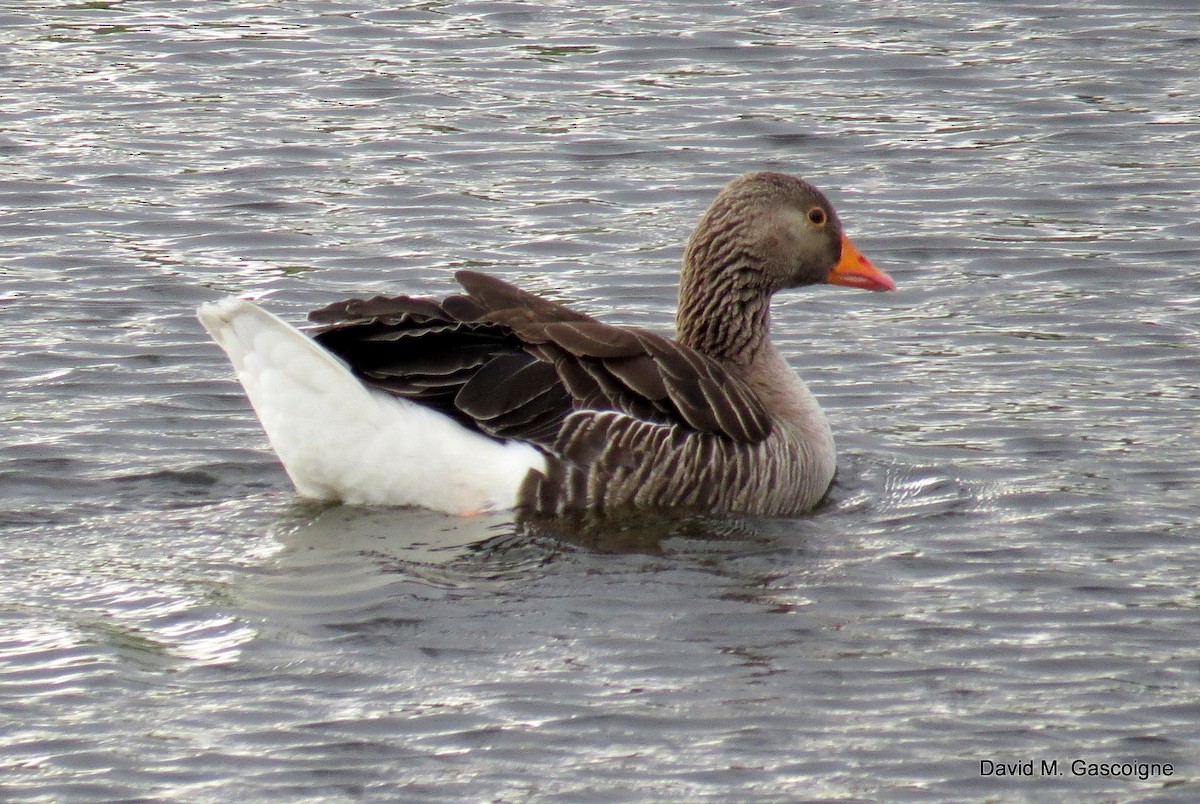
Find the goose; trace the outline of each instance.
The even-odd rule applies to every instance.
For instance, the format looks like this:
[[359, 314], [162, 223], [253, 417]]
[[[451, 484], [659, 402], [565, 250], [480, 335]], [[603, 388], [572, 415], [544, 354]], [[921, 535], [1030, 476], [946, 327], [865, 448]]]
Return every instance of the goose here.
[[463, 292], [438, 300], [405, 296], [345, 300], [309, 313], [315, 328], [308, 335], [248, 301], [230, 297], [200, 306], [199, 320], [228, 356], [273, 448], [301, 497], [358, 505], [416, 506], [461, 515], [510, 510], [544, 518], [643, 510], [789, 516], [813, 510], [831, 487], [836, 467], [834, 436], [817, 401], [770, 340], [770, 300], [776, 291], [821, 283], [880, 291], [895, 290], [895, 283], [852, 245], [827, 197], [801, 178], [775, 172], [753, 172], [733, 180], [718, 193], [688, 241], [682, 266], [675, 338], [641, 328], [615, 326], [480, 272], [461, 270], [454, 275]]

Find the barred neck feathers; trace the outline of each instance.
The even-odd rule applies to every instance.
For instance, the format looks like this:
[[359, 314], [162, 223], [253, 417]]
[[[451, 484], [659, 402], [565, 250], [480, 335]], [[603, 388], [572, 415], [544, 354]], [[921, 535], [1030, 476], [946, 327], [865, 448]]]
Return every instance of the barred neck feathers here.
[[679, 342], [726, 363], [745, 364], [760, 349], [768, 327], [770, 294], [763, 281], [762, 260], [745, 241], [745, 216], [749, 210], [748, 198], [723, 193], [712, 205], [688, 242], [681, 276], [677, 328]]
[[734, 269], [712, 277], [706, 282], [697, 282], [681, 285], [680, 304], [677, 320], [678, 340], [683, 344], [727, 364], [746, 365], [762, 347], [769, 327], [769, 296], [746, 280], [749, 271]]

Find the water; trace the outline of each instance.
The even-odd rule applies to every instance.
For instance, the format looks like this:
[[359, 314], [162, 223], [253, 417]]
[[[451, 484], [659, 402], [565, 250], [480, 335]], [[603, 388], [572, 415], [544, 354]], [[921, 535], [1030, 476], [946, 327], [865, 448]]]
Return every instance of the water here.
[[[803, 799], [1195, 800], [1200, 793], [1199, 478], [1195, 455], [1199, 401], [1200, 22], [1191, 3], [809, 3], [424, 3], [404, 7], [368, 1], [191, 4], [127, 2], [0, 2], [0, 411], [0, 796], [10, 800], [789, 801]], [[195, 305], [228, 293], [255, 297], [288, 319], [352, 293], [448, 291], [451, 268], [487, 269], [616, 321], [669, 328], [681, 247], [700, 211], [728, 178], [761, 167], [802, 174], [829, 191], [857, 245], [902, 286], [888, 296], [821, 287], [779, 301], [775, 335], [829, 412], [842, 452], [833, 503], [817, 515], [788, 521], [711, 523], [664, 536], [620, 531], [577, 542], [418, 512], [312, 508], [296, 500], [219, 352], [192, 317]], [[1075, 760], [1172, 763], [1172, 776], [1074, 776]], [[980, 762], [1058, 761], [1059, 775], [982, 776]]]

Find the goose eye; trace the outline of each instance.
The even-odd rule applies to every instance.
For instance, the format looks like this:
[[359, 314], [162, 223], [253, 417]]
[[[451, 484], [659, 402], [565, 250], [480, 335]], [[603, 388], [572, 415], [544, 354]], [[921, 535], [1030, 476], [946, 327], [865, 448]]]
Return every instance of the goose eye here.
[[813, 207], [808, 213], [808, 219], [814, 224], [820, 226], [825, 224], [827, 219], [826, 213], [819, 207]]

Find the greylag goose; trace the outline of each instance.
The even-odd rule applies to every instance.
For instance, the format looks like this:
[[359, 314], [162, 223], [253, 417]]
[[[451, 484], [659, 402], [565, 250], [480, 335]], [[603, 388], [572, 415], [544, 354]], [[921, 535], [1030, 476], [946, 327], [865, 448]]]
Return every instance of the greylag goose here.
[[310, 337], [249, 302], [231, 298], [203, 305], [198, 316], [215, 341], [226, 351], [272, 445], [301, 496], [357, 504], [421, 506], [456, 514], [512, 509], [542, 518], [645, 509], [784, 516], [811, 510], [825, 496], [835, 474], [835, 445], [823, 411], [769, 339], [769, 304], [778, 290], [825, 282], [873, 290], [893, 290], [894, 282], [855, 249], [825, 195], [800, 178], [758, 171], [729, 182], [705, 212], [687, 246], [681, 276], [676, 338], [633, 327], [614, 326], [481, 273], [461, 270], [454, 275], [465, 292], [439, 301], [402, 296], [341, 301], [309, 314], [318, 327]]

